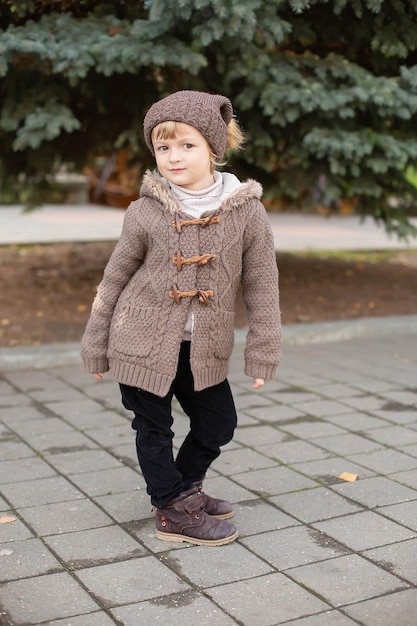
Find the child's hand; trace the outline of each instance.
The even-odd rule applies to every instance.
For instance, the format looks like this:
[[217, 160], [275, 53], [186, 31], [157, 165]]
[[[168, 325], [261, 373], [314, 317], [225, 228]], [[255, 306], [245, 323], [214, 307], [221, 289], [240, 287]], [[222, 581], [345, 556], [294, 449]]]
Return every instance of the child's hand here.
[[258, 378], [254, 378], [254, 384], [251, 386], [255, 389], [258, 389], [262, 387], [264, 385], [265, 381], [264, 379]]
[[103, 378], [102, 374], [98, 373], [93, 373], [92, 375], [96, 380], [101, 381], [103, 380]]

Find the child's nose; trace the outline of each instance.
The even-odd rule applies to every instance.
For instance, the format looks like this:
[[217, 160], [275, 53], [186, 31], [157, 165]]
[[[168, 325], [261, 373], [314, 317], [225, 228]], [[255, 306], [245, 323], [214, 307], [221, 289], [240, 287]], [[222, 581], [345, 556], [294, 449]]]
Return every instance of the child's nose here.
[[177, 161], [181, 158], [179, 149], [172, 147], [170, 151], [170, 160], [173, 161]]

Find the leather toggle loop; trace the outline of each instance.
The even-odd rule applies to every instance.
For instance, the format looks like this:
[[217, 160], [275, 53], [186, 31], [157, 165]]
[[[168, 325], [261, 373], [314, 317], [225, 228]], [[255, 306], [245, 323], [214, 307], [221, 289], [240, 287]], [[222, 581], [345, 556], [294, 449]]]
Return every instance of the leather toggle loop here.
[[176, 255], [172, 257], [172, 263], [177, 266], [178, 271], [181, 271], [183, 265], [190, 265], [196, 263], [199, 267], [207, 264], [211, 262], [215, 261], [217, 255], [208, 253], [200, 256], [195, 256], [188, 258], [182, 257], [179, 250]]
[[175, 213], [175, 218], [172, 222], [172, 226], [176, 229], [178, 233], [181, 233], [183, 226], [202, 225], [203, 227], [207, 226], [211, 224], [216, 224], [220, 222], [221, 218], [218, 216], [212, 215], [204, 218], [196, 219], [185, 220], [181, 219], [178, 213]]
[[177, 286], [174, 284], [172, 289], [169, 293], [169, 297], [173, 298], [175, 300], [176, 304], [180, 304], [180, 300], [185, 297], [193, 297], [197, 296], [200, 302], [206, 306], [208, 306], [209, 302], [209, 298], [214, 296], [214, 290], [204, 290], [182, 291], [178, 290]]

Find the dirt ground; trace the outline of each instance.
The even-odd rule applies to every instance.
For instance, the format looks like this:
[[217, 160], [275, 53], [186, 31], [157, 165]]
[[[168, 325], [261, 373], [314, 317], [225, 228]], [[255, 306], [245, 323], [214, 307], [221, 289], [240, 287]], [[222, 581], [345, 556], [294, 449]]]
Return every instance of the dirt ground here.
[[[0, 247], [0, 347], [79, 341], [88, 317], [95, 290], [114, 245], [109, 242]], [[417, 314], [417, 251], [357, 254], [333, 256], [278, 254], [277, 259], [280, 271], [281, 306], [284, 325], [367, 317]], [[238, 297], [236, 315], [236, 328], [243, 328], [246, 324], [244, 308]]]

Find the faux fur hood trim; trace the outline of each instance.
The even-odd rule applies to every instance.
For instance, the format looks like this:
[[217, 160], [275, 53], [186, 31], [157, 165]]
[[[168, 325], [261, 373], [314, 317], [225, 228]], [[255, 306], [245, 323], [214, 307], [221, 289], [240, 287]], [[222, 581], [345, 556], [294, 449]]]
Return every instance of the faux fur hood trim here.
[[[144, 174], [142, 185], [140, 192], [140, 197], [149, 197], [157, 199], [170, 214], [183, 211], [183, 207], [173, 194], [166, 180], [156, 173], [149, 170]], [[262, 185], [253, 179], [249, 179], [245, 182], [243, 182], [234, 190], [230, 194], [222, 203], [218, 210], [225, 211], [235, 210], [244, 204], [249, 200], [258, 199], [262, 197], [263, 192]]]

